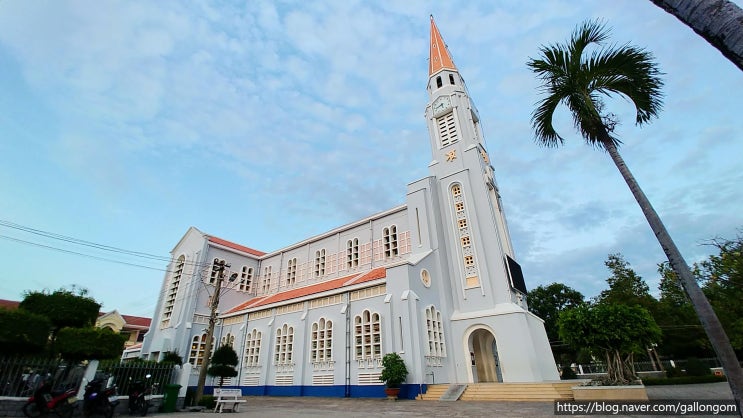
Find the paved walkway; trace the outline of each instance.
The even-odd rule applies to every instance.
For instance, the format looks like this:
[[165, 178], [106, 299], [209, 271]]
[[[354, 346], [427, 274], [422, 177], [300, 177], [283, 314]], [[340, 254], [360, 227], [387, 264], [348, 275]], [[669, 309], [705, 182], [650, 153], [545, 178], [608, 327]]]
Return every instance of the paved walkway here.
[[[249, 417], [272, 418], [289, 418], [293, 417], [312, 418], [355, 417], [363, 418], [370, 417], [426, 417], [430, 418], [439, 417], [453, 418], [460, 417], [533, 417], [554, 416], [552, 402], [462, 402], [417, 401], [407, 400], [389, 401], [385, 399], [290, 397], [247, 397], [247, 403], [242, 404], [238, 413], [225, 412], [222, 418], [242, 418]], [[650, 399], [733, 399], [727, 382], [720, 383], [670, 386], [652, 386], [647, 388]], [[202, 418], [212, 412], [180, 412], [169, 414], [158, 414], [159, 418]]]

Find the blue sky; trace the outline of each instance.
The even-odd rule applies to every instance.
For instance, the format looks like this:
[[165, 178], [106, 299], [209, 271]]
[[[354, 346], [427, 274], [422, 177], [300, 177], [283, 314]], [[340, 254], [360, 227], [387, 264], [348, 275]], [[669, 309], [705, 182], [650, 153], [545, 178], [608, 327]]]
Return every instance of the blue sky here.
[[[75, 285], [87, 288], [105, 309], [132, 315], [152, 316], [167, 263], [162, 261], [95, 249], [9, 227], [10, 223], [95, 243], [165, 257], [189, 227], [268, 252], [405, 202], [406, 184], [425, 176], [431, 156], [425, 120], [429, 17], [432, 13], [481, 113], [485, 137], [502, 193], [517, 258], [523, 267], [528, 287], [560, 281], [592, 297], [604, 288], [608, 273], [603, 263], [609, 253], [621, 252], [654, 290], [657, 286], [656, 264], [665, 259], [635, 201], [607, 155], [583, 144], [564, 112], [558, 115], [557, 129], [568, 141], [562, 149], [545, 149], [534, 144], [529, 117], [538, 97], [537, 81], [524, 64], [543, 44], [565, 41], [576, 24], [592, 17], [606, 20], [616, 44], [631, 43], [652, 50], [665, 76], [665, 105], [659, 119], [641, 128], [634, 126], [631, 106], [622, 99], [610, 101], [611, 110], [622, 118], [617, 133], [624, 142], [620, 150], [689, 262], [699, 261], [713, 250], [702, 243], [713, 237], [733, 237], [743, 225], [743, 134], [741, 128], [743, 73], [681, 23], [648, 1], [444, 2], [365, 2], [344, 0], [309, 2], [0, 1], [0, 174], [0, 298], [20, 300], [24, 291]], [[45, 248], [41, 245], [146, 267], [114, 263]]]

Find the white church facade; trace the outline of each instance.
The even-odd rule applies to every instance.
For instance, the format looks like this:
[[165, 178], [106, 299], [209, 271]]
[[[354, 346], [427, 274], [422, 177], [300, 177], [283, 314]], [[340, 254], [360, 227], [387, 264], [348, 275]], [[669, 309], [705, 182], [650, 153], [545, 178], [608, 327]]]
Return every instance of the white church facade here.
[[492, 167], [484, 147], [478, 112], [432, 18], [426, 117], [432, 152], [429, 176], [409, 184], [405, 204], [368, 217], [267, 254], [190, 228], [173, 250], [151, 327], [142, 345], [142, 358], [159, 359], [165, 352], [176, 351], [195, 368], [190, 384], [195, 386], [203, 358], [212, 295], [220, 273], [225, 277], [220, 293], [218, 321], [213, 340], [215, 345], [230, 344], [239, 355], [238, 376], [227, 383], [248, 395], [382, 397], [381, 358], [392, 351], [401, 354], [410, 373], [400, 395], [412, 398], [431, 383], [520, 382], [559, 381], [559, 377], [542, 321], [527, 310], [524, 280], [513, 250]]

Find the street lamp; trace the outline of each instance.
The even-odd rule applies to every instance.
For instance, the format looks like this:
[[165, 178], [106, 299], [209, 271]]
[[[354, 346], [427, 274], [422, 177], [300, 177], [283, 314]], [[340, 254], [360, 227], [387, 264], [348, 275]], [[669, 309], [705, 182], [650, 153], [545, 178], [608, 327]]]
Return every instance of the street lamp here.
[[[204, 350], [204, 356], [199, 374], [198, 384], [195, 399], [197, 403], [202, 399], [206, 379], [207, 371], [210, 361], [212, 348], [212, 341], [217, 317], [217, 313], [223, 280], [224, 280], [224, 269], [232, 266], [225, 264], [224, 260], [218, 261], [218, 273], [213, 296], [211, 302], [211, 309]], [[227, 281], [234, 282], [237, 278], [237, 273], [232, 273]]]

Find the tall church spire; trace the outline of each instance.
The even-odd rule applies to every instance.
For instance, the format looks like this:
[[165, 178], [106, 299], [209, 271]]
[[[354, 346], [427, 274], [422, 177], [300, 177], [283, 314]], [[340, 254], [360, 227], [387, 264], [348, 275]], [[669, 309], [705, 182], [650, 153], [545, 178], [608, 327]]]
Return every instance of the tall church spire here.
[[448, 69], [454, 71], [458, 71], [436, 25], [432, 15], [431, 16], [430, 21], [431, 25], [430, 34], [430, 47], [429, 70], [429, 77], [444, 69]]

